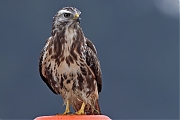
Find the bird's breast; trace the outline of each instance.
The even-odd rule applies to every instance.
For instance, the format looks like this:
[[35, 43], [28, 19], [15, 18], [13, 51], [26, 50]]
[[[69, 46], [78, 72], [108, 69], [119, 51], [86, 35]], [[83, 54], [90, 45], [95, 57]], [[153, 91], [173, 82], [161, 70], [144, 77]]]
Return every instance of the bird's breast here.
[[[78, 66], [76, 62], [75, 63], [69, 63], [69, 61], [67, 60], [68, 58], [65, 58], [65, 60], [64, 61], [61, 61], [60, 66], [58, 67], [58, 73], [66, 73], [66, 74], [69, 74], [69, 73], [76, 73], [79, 72], [80, 69], [80, 66]], [[68, 62], [67, 62], [68, 61]]]

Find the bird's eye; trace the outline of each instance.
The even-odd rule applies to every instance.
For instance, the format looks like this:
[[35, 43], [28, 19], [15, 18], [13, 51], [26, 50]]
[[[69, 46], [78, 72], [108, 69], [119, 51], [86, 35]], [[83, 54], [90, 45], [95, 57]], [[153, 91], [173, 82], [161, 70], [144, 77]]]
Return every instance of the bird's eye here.
[[65, 18], [69, 18], [71, 14], [69, 13], [65, 13], [64, 16]]

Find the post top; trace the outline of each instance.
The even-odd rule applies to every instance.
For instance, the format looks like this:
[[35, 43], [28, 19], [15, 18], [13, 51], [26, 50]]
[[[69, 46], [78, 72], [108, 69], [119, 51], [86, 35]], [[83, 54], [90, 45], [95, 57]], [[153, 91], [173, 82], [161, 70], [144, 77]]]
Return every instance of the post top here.
[[43, 116], [37, 117], [33, 120], [78, 120], [76, 119], [81, 120], [85, 120], [83, 119], [88, 120], [111, 120], [108, 116], [104, 115], [55, 115], [53, 116]]

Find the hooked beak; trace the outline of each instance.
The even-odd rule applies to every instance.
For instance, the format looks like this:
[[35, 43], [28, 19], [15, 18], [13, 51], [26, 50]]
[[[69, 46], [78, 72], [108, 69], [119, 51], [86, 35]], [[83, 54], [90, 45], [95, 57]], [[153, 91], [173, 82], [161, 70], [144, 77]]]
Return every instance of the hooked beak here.
[[74, 17], [75, 20], [80, 23], [80, 19], [82, 19], [78, 16], [80, 15], [76, 13]]

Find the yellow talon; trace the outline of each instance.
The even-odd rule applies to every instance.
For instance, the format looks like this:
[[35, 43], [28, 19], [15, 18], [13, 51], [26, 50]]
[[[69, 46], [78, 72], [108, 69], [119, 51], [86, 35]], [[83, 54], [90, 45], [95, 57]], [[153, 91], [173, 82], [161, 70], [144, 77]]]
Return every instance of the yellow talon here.
[[84, 115], [85, 114], [84, 110], [85, 106], [85, 103], [83, 102], [81, 107], [79, 111], [78, 109], [77, 113], [76, 111], [75, 114], [80, 115]]
[[70, 108], [69, 104], [69, 100], [67, 100], [66, 103], [66, 108], [64, 113], [62, 114], [65, 115], [66, 115], [70, 113], [70, 109], [68, 108]]

